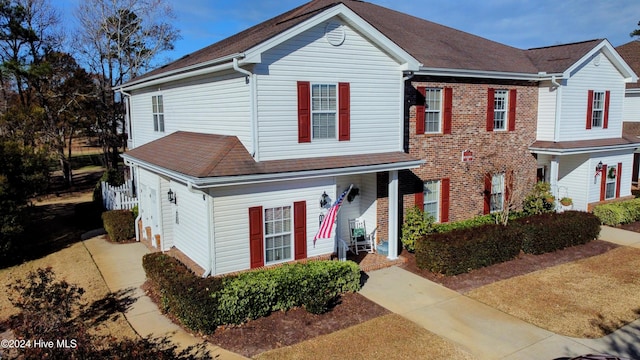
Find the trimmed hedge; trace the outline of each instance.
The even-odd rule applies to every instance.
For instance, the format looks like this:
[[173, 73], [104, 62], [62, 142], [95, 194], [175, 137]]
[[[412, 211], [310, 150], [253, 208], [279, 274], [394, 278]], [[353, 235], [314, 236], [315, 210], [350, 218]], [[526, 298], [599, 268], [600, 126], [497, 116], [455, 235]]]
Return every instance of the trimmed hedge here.
[[449, 275], [454, 275], [464, 273], [474, 269], [483, 267], [515, 258], [520, 252], [523, 233], [521, 227], [505, 226], [493, 224], [471, 228], [456, 230], [446, 233], [440, 233], [430, 234], [420, 239], [416, 245], [416, 259], [418, 267], [424, 269]]
[[594, 208], [593, 212], [600, 220], [602, 224], [612, 226], [640, 221], [640, 199], [634, 199], [625, 201], [605, 204], [599, 205]]
[[600, 230], [600, 222], [596, 216], [589, 213], [577, 211], [567, 211], [562, 213], [550, 213], [537, 215], [517, 220], [511, 225], [523, 227], [525, 235], [522, 244], [522, 249], [525, 253], [536, 254], [541, 254], [554, 251], [576, 245], [584, 244], [598, 237]]
[[467, 272], [474, 269], [514, 259], [522, 251], [533, 254], [540, 254], [553, 251], [567, 247], [586, 243], [596, 238], [601, 230], [598, 218], [592, 214], [578, 211], [568, 211], [563, 213], [548, 213], [523, 218], [510, 222], [507, 226], [495, 225], [486, 225], [440, 233], [430, 234], [418, 240], [416, 244], [416, 258], [417, 266], [424, 269], [449, 275], [454, 275]]
[[128, 240], [135, 237], [135, 217], [132, 211], [128, 210], [110, 210], [112, 211], [107, 211], [102, 214], [103, 226], [112, 241], [119, 242]]
[[172, 313], [186, 326], [192, 330], [211, 333], [221, 324], [240, 324], [248, 320], [266, 316], [272, 312], [302, 306], [308, 311], [316, 314], [325, 312], [333, 306], [341, 293], [358, 291], [360, 287], [360, 269], [354, 262], [314, 261], [306, 263], [286, 264], [279, 267], [249, 272], [222, 278], [198, 278], [176, 259], [162, 253], [145, 254], [143, 265], [148, 276], [156, 286], [160, 293], [163, 310]]

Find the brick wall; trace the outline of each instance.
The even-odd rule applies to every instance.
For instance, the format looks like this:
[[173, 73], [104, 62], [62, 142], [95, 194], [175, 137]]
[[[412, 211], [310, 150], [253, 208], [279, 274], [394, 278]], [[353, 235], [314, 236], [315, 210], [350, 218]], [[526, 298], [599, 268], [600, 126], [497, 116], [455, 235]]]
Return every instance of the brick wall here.
[[[449, 79], [425, 78], [415, 77], [406, 83], [406, 111], [409, 125], [405, 137], [408, 141], [408, 150], [411, 155], [427, 162], [419, 168], [412, 170], [412, 174], [403, 174], [400, 180], [404, 190], [402, 207], [405, 211], [415, 205], [415, 196], [409, 192], [420, 191], [422, 181], [450, 178], [450, 221], [464, 220], [483, 213], [484, 205], [484, 174], [499, 169], [511, 170], [514, 174], [513, 187], [514, 202], [520, 205], [523, 197], [535, 182], [537, 165], [536, 160], [527, 148], [535, 141], [538, 98], [537, 85], [524, 82], [456, 82]], [[417, 90], [418, 86], [438, 88], [449, 87], [453, 89], [452, 110], [452, 131], [450, 135], [434, 134], [416, 134], [416, 101], [424, 101]], [[516, 122], [515, 131], [486, 131], [487, 94], [488, 88], [517, 90]], [[465, 163], [461, 161], [462, 152], [467, 149], [472, 151], [474, 160]]]

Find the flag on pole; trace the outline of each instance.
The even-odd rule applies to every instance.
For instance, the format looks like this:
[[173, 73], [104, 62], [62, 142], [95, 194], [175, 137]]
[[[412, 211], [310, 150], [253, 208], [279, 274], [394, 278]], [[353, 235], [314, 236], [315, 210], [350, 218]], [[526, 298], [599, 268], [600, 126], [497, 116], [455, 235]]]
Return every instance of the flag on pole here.
[[318, 231], [313, 240], [314, 246], [317, 239], [330, 238], [332, 230], [336, 220], [338, 210], [347, 194], [351, 188], [350, 187], [342, 193], [330, 208], [323, 220]]

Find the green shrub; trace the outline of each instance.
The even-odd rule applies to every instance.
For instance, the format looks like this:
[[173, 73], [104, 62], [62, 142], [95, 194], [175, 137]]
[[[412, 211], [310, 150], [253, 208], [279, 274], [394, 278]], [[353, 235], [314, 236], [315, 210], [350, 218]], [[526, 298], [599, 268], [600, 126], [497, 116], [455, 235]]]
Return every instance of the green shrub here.
[[610, 226], [615, 226], [620, 224], [624, 224], [632, 222], [640, 221], [640, 199], [634, 199], [620, 202], [599, 205], [594, 208], [593, 212], [600, 220], [602, 224]]
[[307, 263], [289, 264], [274, 268], [249, 272], [222, 278], [198, 278], [175, 259], [160, 253], [146, 254], [142, 263], [148, 276], [159, 290], [163, 310], [173, 313], [184, 325], [193, 330], [212, 333], [219, 324], [239, 324], [251, 319], [265, 316], [274, 311], [290, 309], [297, 306], [303, 306], [308, 312], [319, 313], [327, 311], [341, 293], [358, 291], [360, 287], [360, 270], [357, 264], [350, 261], [345, 262], [327, 261], [312, 261]]
[[416, 206], [415, 208], [410, 209], [405, 216], [404, 222], [402, 226], [402, 230], [401, 241], [405, 249], [411, 252], [415, 252], [415, 244], [417, 240], [432, 231], [433, 221], [433, 217], [427, 214]]
[[561, 213], [542, 214], [521, 219], [513, 223], [513, 225], [522, 227], [524, 234], [522, 249], [525, 253], [540, 254], [554, 251], [575, 245], [584, 244], [597, 238], [600, 231], [600, 226], [598, 218], [592, 214], [578, 211], [568, 211]]
[[455, 230], [459, 230], [471, 228], [481, 226], [483, 225], [496, 224], [496, 218], [494, 214], [489, 214], [487, 215], [477, 216], [470, 219], [455, 222], [447, 223], [439, 223], [433, 225], [433, 232], [439, 233], [443, 233], [448, 232]]
[[554, 212], [555, 208], [555, 204], [554, 199], [550, 191], [550, 184], [545, 182], [537, 182], [534, 186], [530, 193], [525, 198], [523, 202], [523, 212], [527, 215], [534, 215]]
[[107, 211], [102, 214], [103, 226], [112, 241], [119, 242], [129, 240], [135, 236], [135, 218], [132, 211], [128, 210], [113, 210], [111, 211]]
[[472, 270], [512, 259], [519, 254], [523, 235], [522, 228], [515, 226], [506, 226], [491, 224], [477, 227], [450, 231], [446, 233], [436, 233], [425, 236], [418, 241], [416, 247], [416, 259], [418, 267], [424, 269], [449, 275], [461, 274]]

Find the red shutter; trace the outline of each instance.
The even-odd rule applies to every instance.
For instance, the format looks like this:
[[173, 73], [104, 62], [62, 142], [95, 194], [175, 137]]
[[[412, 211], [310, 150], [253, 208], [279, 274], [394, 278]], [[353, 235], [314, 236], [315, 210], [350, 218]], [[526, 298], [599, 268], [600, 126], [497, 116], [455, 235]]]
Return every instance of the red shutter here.
[[615, 197], [617, 198], [621, 197], [620, 196], [621, 177], [622, 163], [619, 163], [617, 164], [616, 179], [616, 190]]
[[306, 203], [304, 200], [299, 202], [294, 202], [294, 209], [293, 213], [294, 219], [294, 251], [295, 259], [298, 260], [307, 258], [307, 243], [306, 210]]
[[416, 134], [425, 134], [425, 105], [426, 87], [418, 87], [417, 90], [423, 96], [418, 98], [416, 105]]
[[264, 266], [264, 249], [263, 226], [263, 208], [259, 206], [260, 207], [253, 207], [249, 208], [249, 219], [250, 263], [250, 268], [258, 268]]
[[495, 89], [491, 88], [488, 88], [487, 107], [486, 127], [486, 131], [493, 131], [494, 127], [494, 117], [495, 95]]
[[300, 143], [311, 142], [311, 114], [310, 83], [300, 81], [297, 83], [298, 99], [298, 142]]
[[607, 174], [607, 165], [603, 165], [602, 169], [601, 178], [600, 200], [600, 201], [604, 201], [605, 200], [606, 188], [606, 179], [608, 175]]
[[444, 88], [443, 121], [443, 134], [451, 134], [452, 128], [452, 88]]
[[420, 210], [424, 211], [424, 185], [422, 185], [422, 191], [418, 192], [415, 193], [415, 206], [417, 206]]
[[449, 218], [450, 196], [450, 178], [445, 178], [441, 180], [441, 205], [440, 218], [440, 222], [443, 223], [449, 222]]
[[492, 176], [490, 173], [486, 173], [488, 174], [485, 174], [484, 185], [484, 210], [483, 212], [485, 215], [490, 213], [491, 196], [492, 180]]
[[508, 124], [508, 131], [515, 131], [516, 121], [517, 90], [512, 88], [509, 92], [509, 101]]
[[592, 127], [593, 104], [594, 91], [589, 89], [588, 94], [588, 103], [587, 110], [586, 125], [586, 129], [591, 129]]
[[610, 91], [606, 91], [605, 94], [604, 112], [603, 117], [603, 129], [607, 129], [608, 127], [609, 106], [610, 102]]
[[350, 140], [350, 83], [338, 83], [338, 94], [339, 110], [338, 117], [339, 121], [338, 128], [339, 133], [338, 137], [339, 141], [346, 141]]

